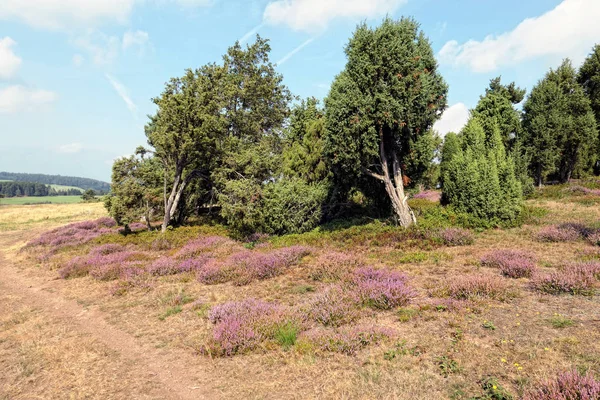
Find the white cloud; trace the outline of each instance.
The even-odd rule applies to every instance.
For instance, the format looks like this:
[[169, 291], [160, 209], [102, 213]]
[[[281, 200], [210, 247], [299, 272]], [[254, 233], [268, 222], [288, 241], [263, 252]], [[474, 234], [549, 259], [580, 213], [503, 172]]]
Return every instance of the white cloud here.
[[172, 2], [184, 7], [207, 7], [213, 4], [215, 0], [0, 0], [0, 19], [12, 19], [22, 21], [33, 27], [44, 29], [59, 30], [68, 30], [74, 28], [84, 28], [96, 27], [105, 22], [115, 22], [124, 24], [128, 21], [132, 11], [136, 5], [147, 3], [166, 3], [166, 7]]
[[136, 32], [130, 31], [126, 32], [123, 36], [122, 43], [122, 47], [124, 51], [131, 47], [139, 47], [141, 53], [145, 48], [149, 41], [149, 36], [147, 32], [139, 30], [135, 31]]
[[83, 148], [83, 144], [76, 142], [74, 143], [67, 144], [59, 146], [58, 145], [57, 151], [61, 153], [64, 153], [71, 154], [80, 152]]
[[16, 45], [15, 41], [9, 37], [5, 37], [0, 40], [0, 79], [7, 79], [12, 77], [16, 72], [20, 66], [22, 61], [21, 58], [14, 54], [12, 47]]
[[71, 27], [79, 27], [94, 25], [103, 21], [116, 21], [120, 23], [126, 22], [133, 8], [135, 0], [1, 0], [0, 5], [0, 19], [17, 19], [37, 28], [52, 29], [65, 29]]
[[310, 38], [294, 49], [287, 54], [275, 64], [278, 66], [280, 66], [283, 64], [300, 51], [305, 47], [315, 40], [315, 38]]
[[283, 0], [278, 0], [269, 2], [263, 14], [264, 21], [272, 25], [286, 25], [295, 30], [314, 32], [326, 28], [329, 22], [337, 18], [371, 18], [383, 16], [396, 10], [408, 0], [405, 0]]
[[36, 109], [46, 104], [54, 102], [57, 98], [56, 94], [52, 92], [44, 90], [32, 89], [27, 88], [21, 85], [14, 85], [1, 89], [0, 90], [0, 113], [15, 113], [15, 112], [32, 110]]
[[459, 102], [447, 108], [440, 119], [434, 124], [433, 129], [439, 133], [443, 137], [449, 132], [453, 132], [458, 133], [464, 126], [468, 120], [469, 116], [469, 111], [465, 104]]
[[454, 40], [447, 42], [440, 51], [438, 55], [441, 62], [459, 66], [465, 66], [476, 72], [487, 72], [495, 70], [504, 65], [514, 65], [520, 62], [544, 56], [553, 56], [559, 58], [570, 57], [576, 62], [582, 60], [589, 50], [600, 38], [600, 24], [598, 20], [600, 13], [600, 0], [563, 0], [558, 6], [540, 16], [523, 20], [517, 27], [510, 31], [497, 35], [489, 35], [481, 41], [472, 39], [462, 44]]
[[94, 30], [89, 30], [86, 34], [73, 40], [73, 44], [80, 49], [88, 53], [94, 64], [102, 66], [110, 64], [118, 57], [121, 47], [121, 41], [118, 37], [106, 35], [102, 32]]
[[83, 56], [79, 54], [75, 54], [72, 59], [74, 66], [78, 67], [82, 66], [84, 62], [84, 58]]
[[105, 75], [108, 80], [117, 93], [122, 99], [126, 104], [131, 113], [136, 116], [137, 111], [137, 107], [129, 95], [126, 87], [120, 82], [111, 75], [107, 73]]

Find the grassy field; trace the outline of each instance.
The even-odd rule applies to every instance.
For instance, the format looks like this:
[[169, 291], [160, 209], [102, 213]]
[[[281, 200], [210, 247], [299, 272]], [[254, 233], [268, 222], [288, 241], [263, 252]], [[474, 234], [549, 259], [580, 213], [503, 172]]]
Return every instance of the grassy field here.
[[4, 198], [0, 199], [0, 205], [15, 205], [36, 204], [41, 203], [64, 204], [70, 204], [77, 203], [81, 202], [81, 196], [42, 196], [40, 197], [20, 197]]
[[[182, 227], [162, 233], [142, 231], [126, 236], [93, 223], [47, 234], [42, 244], [21, 252], [24, 245], [53, 227], [106, 215], [101, 203], [1, 208], [0, 218], [0, 300], [0, 398], [99, 398], [398, 399], [517, 399], [563, 371], [578, 370], [600, 376], [600, 283], [591, 276], [580, 282], [574, 268], [600, 268], [600, 246], [591, 232], [600, 227], [600, 197], [574, 194], [565, 187], [546, 189], [527, 203], [528, 215], [521, 227], [470, 232], [419, 228], [406, 231], [381, 221], [247, 243], [233, 241], [222, 226], [212, 224]], [[555, 286], [540, 284], [554, 278]]]
[[75, 189], [80, 191], [81, 192], [85, 191], [84, 190], [78, 187], [71, 186], [67, 186], [54, 184], [50, 184], [51, 187], [58, 191], [59, 190], [64, 190]]

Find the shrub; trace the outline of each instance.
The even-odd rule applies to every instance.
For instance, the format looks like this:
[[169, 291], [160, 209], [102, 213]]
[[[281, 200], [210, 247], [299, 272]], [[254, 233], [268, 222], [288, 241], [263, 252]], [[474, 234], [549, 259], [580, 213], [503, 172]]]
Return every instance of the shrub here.
[[454, 278], [445, 288], [444, 290], [449, 297], [459, 300], [471, 300], [479, 298], [489, 298], [499, 300], [504, 300], [510, 297], [510, 291], [507, 285], [500, 279], [492, 276], [484, 275], [467, 275]]
[[600, 246], [600, 231], [596, 231], [588, 235], [587, 238], [586, 238], [589, 243], [595, 246]]
[[309, 277], [315, 281], [330, 282], [338, 281], [355, 268], [361, 266], [362, 262], [354, 255], [340, 252], [327, 252], [327, 253], [320, 255], [315, 262], [316, 266], [312, 268], [309, 273]]
[[122, 251], [105, 254], [101, 254], [93, 249], [88, 256], [79, 256], [72, 259], [63, 267], [59, 269], [58, 273], [61, 278], [64, 279], [82, 276], [89, 274], [95, 278], [103, 280], [117, 279], [124, 263], [137, 259], [143, 255], [143, 253], [128, 251]]
[[237, 243], [225, 237], [219, 236], [206, 236], [190, 241], [185, 245], [175, 254], [175, 258], [182, 259], [192, 258], [205, 253], [208, 253], [220, 246], [232, 246]]
[[571, 225], [563, 225], [559, 226], [550, 226], [543, 228], [537, 233], [536, 237], [539, 241], [546, 242], [565, 242], [578, 240], [580, 237], [580, 232]]
[[222, 283], [233, 279], [238, 285], [246, 284], [254, 280], [261, 280], [268, 279], [281, 274], [289, 267], [297, 262], [310, 251], [305, 247], [299, 246], [292, 246], [265, 253], [246, 250], [235, 253], [222, 262], [212, 260], [199, 269], [197, 273], [198, 280], [203, 283], [209, 284]]
[[209, 312], [208, 319], [214, 324], [213, 335], [207, 346], [206, 351], [213, 355], [222, 356], [230, 356], [253, 349], [264, 340], [276, 338], [277, 333], [281, 334], [282, 327], [295, 323], [280, 305], [255, 299], [247, 299], [241, 301], [224, 303], [213, 307]]
[[594, 272], [596, 263], [589, 263], [589, 267], [584, 264], [578, 265], [565, 268], [559, 271], [544, 275], [539, 275], [534, 278], [531, 283], [532, 288], [545, 293], [557, 295], [562, 293], [566, 293], [574, 295], [592, 296], [595, 292], [595, 276]]
[[64, 247], [84, 244], [89, 242], [101, 235], [108, 233], [113, 233], [116, 222], [111, 218], [104, 217], [93, 221], [87, 221], [75, 223], [54, 229], [41, 235], [36, 239], [28, 243], [24, 248], [41, 247], [48, 247], [51, 249], [59, 249]]
[[514, 250], [499, 250], [486, 254], [481, 260], [482, 265], [500, 269], [501, 273], [507, 277], [514, 278], [531, 277], [535, 270], [534, 257], [530, 253]]
[[386, 328], [369, 325], [360, 325], [349, 327], [343, 327], [337, 330], [322, 329], [315, 329], [302, 334], [301, 339], [314, 344], [323, 351], [336, 352], [350, 355], [354, 355], [359, 350], [371, 344], [375, 344], [384, 339], [395, 336], [395, 332]]
[[416, 292], [407, 285], [408, 277], [403, 273], [392, 271], [378, 270], [368, 267], [356, 269], [350, 280], [354, 286], [353, 291], [360, 302], [371, 307], [383, 309], [388, 309], [399, 306], [404, 306], [408, 304], [412, 298], [416, 296]]
[[459, 228], [447, 228], [439, 231], [439, 237], [445, 245], [450, 246], [463, 246], [472, 244], [474, 241], [473, 237], [470, 231], [465, 229]]
[[498, 126], [484, 130], [483, 121], [477, 116], [471, 118], [459, 134], [447, 136], [443, 147], [441, 169], [443, 186], [442, 201], [455, 207], [458, 211], [468, 213], [479, 218], [494, 220], [500, 222], [517, 221], [522, 209], [522, 187], [516, 176], [514, 160], [506, 154]]
[[597, 380], [590, 374], [583, 375], [576, 371], [562, 372], [555, 379], [544, 382], [526, 392], [523, 397], [523, 400], [595, 400], [600, 399], [600, 381]]
[[354, 321], [358, 316], [358, 312], [356, 308], [356, 303], [348, 292], [339, 286], [330, 286], [321, 293], [317, 294], [308, 305], [308, 317], [324, 325], [334, 326], [338, 326]]
[[315, 228], [322, 219], [322, 205], [327, 195], [327, 187], [326, 183], [310, 184], [300, 179], [288, 179], [268, 183], [262, 186], [248, 179], [227, 182], [223, 191], [219, 196], [219, 203], [221, 207], [221, 214], [233, 230], [241, 237], [256, 232], [281, 235], [283, 234], [307, 232]]

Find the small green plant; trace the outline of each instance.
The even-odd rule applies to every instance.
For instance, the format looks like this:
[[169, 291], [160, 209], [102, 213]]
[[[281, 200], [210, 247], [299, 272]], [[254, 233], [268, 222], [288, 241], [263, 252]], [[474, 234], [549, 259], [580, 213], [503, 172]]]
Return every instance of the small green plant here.
[[414, 309], [410, 308], [399, 308], [398, 311], [399, 322], [407, 322], [413, 319], [419, 315], [419, 310]]
[[384, 354], [384, 359], [388, 361], [390, 361], [400, 356], [409, 354], [409, 350], [406, 347], [406, 342], [407, 341], [403, 340], [401, 341], [396, 343], [394, 347], [391, 349], [387, 350]]
[[170, 307], [162, 314], [159, 317], [160, 320], [163, 321], [170, 316], [180, 313], [183, 310], [181, 306], [177, 305], [177, 306]]
[[572, 326], [574, 322], [570, 319], [559, 314], [557, 314], [548, 320], [551, 325], [556, 329], [560, 329]]
[[397, 261], [402, 264], [413, 263], [419, 263], [425, 261], [429, 258], [428, 254], [424, 252], [411, 252], [413, 253], [408, 253], [403, 256]]
[[440, 372], [442, 376], [447, 377], [452, 374], [458, 373], [461, 369], [457, 361], [452, 358], [448, 356], [444, 355], [444, 356], [437, 357], [436, 362], [439, 368]]
[[315, 292], [315, 287], [311, 285], [297, 285], [292, 288], [292, 291], [293, 293], [302, 294], [313, 292]]
[[481, 386], [483, 390], [483, 395], [473, 397], [469, 400], [513, 400], [513, 396], [505, 389], [501, 386], [497, 379], [492, 377], [490, 377], [485, 379], [481, 381]]
[[491, 321], [484, 321], [482, 325], [483, 328], [485, 329], [492, 330], [496, 330], [496, 328], [493, 322]]
[[283, 325], [279, 327], [275, 333], [275, 338], [278, 343], [286, 350], [293, 346], [296, 342], [299, 332], [299, 328], [294, 324], [290, 322]]

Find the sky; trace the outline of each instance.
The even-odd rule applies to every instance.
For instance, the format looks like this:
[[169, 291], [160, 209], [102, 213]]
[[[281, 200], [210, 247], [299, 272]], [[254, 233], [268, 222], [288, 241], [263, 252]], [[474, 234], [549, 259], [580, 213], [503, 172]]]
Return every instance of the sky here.
[[600, 0], [285, 0], [0, 0], [0, 171], [40, 173], [81, 176], [110, 181], [111, 165], [115, 158], [131, 154], [136, 146], [146, 144], [144, 130], [148, 115], [155, 112], [151, 98], [159, 95], [168, 78], [182, 75], [185, 69], [220, 61], [227, 48], [237, 41], [248, 43], [258, 34], [269, 39], [272, 48], [271, 59], [294, 95], [326, 98], [332, 80], [345, 67], [344, 47], [359, 22], [377, 25], [387, 15], [396, 18], [411, 16], [417, 20], [430, 40], [439, 63], [439, 69], [449, 86], [448, 108], [434, 127], [441, 135], [461, 128], [492, 78], [501, 75], [504, 82], [515, 82], [529, 91], [550, 68], [556, 68], [564, 57], [570, 57], [578, 67], [600, 36]]

